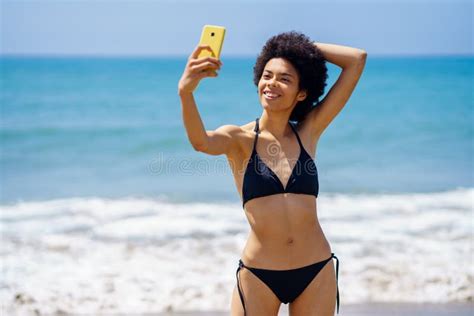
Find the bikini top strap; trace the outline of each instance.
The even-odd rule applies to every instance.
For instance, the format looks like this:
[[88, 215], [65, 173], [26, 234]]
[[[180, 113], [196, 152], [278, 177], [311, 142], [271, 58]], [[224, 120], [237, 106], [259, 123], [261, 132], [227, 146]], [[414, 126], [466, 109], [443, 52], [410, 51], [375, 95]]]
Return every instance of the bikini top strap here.
[[299, 136], [295, 128], [291, 122], [289, 120], [289, 125], [290, 125], [293, 131], [296, 135], [299, 145], [303, 148], [303, 146]]
[[253, 148], [255, 151], [257, 142], [258, 136], [259, 132], [260, 134], [259, 127], [259, 118], [256, 118], [255, 128], [254, 129], [255, 135]]

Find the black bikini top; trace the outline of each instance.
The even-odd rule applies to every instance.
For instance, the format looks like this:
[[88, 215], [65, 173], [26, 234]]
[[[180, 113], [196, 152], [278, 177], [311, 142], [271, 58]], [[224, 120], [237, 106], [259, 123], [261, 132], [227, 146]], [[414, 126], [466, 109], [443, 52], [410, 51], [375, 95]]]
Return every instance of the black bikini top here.
[[256, 150], [256, 146], [259, 132], [259, 118], [257, 118], [254, 131], [256, 132], [253, 148], [244, 176], [243, 181], [242, 193], [243, 197], [243, 207], [247, 201], [256, 198], [276, 194], [286, 193], [305, 194], [318, 196], [319, 187], [317, 167], [314, 161], [304, 148], [297, 132], [291, 121], [289, 123], [293, 131], [296, 135], [300, 148], [300, 154], [287, 183], [285, 188], [277, 175], [265, 164], [259, 156]]

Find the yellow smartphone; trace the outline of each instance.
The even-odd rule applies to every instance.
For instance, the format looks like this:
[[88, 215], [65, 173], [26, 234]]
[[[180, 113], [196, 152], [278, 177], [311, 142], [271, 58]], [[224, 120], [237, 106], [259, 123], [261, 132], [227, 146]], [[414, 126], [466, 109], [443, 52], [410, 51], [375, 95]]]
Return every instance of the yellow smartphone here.
[[226, 31], [225, 27], [213, 25], [204, 25], [202, 31], [200, 40], [199, 45], [209, 45], [213, 51], [206, 50], [202, 50], [198, 56], [198, 58], [205, 57], [214, 57], [220, 60], [220, 56]]

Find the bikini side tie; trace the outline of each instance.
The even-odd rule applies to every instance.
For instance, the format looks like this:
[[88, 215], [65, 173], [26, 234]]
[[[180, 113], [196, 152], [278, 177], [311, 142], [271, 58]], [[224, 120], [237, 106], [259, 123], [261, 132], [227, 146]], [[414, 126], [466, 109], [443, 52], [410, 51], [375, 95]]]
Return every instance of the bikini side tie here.
[[332, 258], [336, 259], [336, 278], [337, 294], [336, 298], [337, 306], [337, 315], [339, 312], [339, 307], [340, 301], [339, 294], [338, 279], [339, 263], [339, 259], [333, 253], [331, 254]]
[[246, 310], [243, 295], [240, 285], [239, 271], [244, 267], [244, 265], [241, 259], [239, 259], [239, 265], [236, 272], [237, 284], [240, 298], [243, 306], [244, 312], [244, 316], [246, 316]]

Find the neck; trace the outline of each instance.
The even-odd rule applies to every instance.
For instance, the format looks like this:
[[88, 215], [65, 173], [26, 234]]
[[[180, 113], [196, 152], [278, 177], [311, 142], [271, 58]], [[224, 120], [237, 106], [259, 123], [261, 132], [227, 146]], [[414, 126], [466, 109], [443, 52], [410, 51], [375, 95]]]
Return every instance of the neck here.
[[291, 133], [292, 133], [291, 128], [288, 123], [289, 117], [288, 113], [277, 114], [273, 113], [270, 117], [266, 111], [264, 111], [259, 121], [259, 126], [260, 130], [266, 130], [278, 139], [285, 137]]

